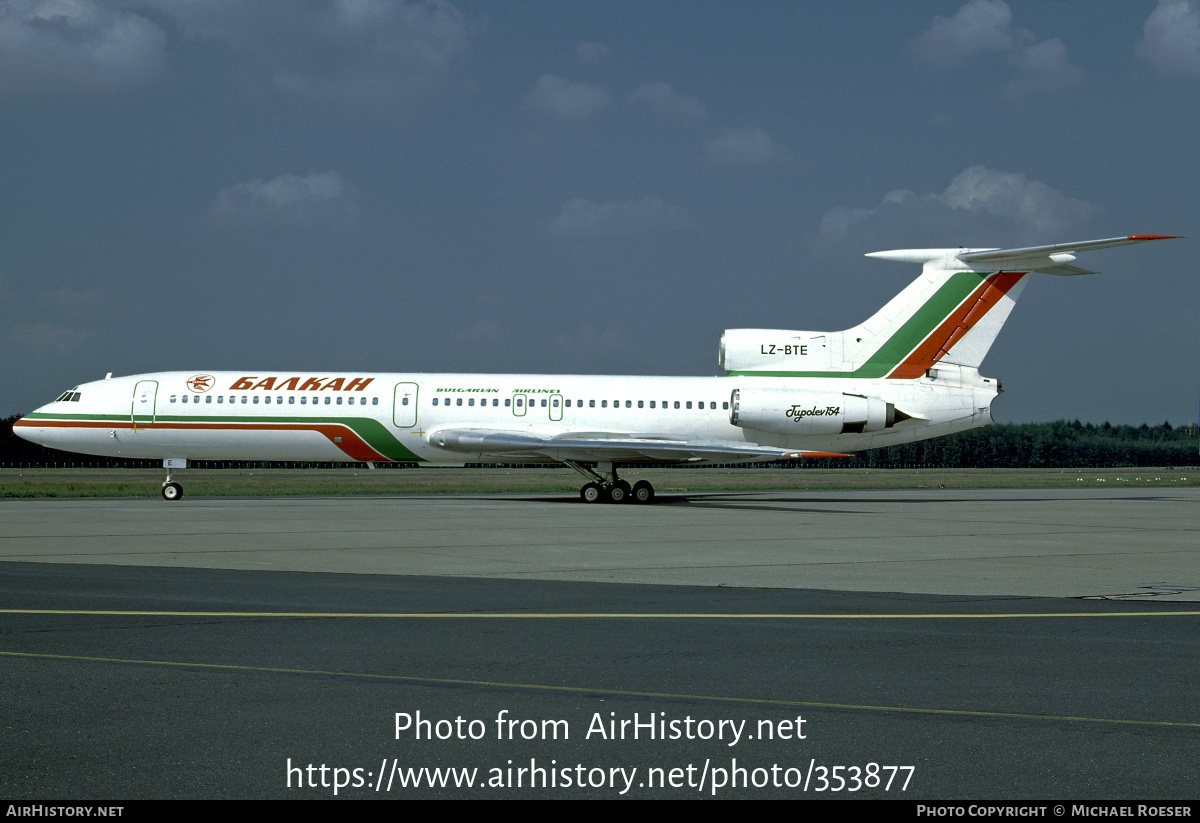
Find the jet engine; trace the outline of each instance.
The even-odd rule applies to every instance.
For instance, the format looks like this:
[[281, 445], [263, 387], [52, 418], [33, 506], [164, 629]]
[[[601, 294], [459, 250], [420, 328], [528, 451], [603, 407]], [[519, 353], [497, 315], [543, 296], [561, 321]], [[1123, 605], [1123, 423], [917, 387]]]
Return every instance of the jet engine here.
[[789, 435], [830, 435], [882, 431], [909, 417], [896, 409], [893, 404], [878, 398], [854, 394], [779, 388], [743, 388], [732, 390], [730, 420], [732, 425], [759, 431]]

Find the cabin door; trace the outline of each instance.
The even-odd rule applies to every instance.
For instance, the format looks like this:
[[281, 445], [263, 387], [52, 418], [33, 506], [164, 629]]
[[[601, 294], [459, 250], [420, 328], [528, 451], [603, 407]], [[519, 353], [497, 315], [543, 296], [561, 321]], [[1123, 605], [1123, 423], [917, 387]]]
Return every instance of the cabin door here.
[[417, 415], [418, 384], [409, 382], [395, 384], [393, 420], [395, 426], [401, 428], [411, 428], [417, 424]]
[[136, 383], [132, 399], [131, 410], [131, 422], [136, 426], [152, 426], [156, 416], [156, 400], [158, 381], [144, 380]]

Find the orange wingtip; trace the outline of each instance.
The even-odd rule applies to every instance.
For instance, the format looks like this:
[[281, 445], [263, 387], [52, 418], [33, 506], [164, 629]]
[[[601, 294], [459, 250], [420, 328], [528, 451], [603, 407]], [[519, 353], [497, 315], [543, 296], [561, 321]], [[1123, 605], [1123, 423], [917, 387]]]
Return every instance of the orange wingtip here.
[[1179, 236], [1148, 234], [1137, 234], [1128, 236], [1128, 239], [1132, 241], [1144, 241], [1166, 239], [1178, 239]]
[[805, 451], [803, 452], [796, 452], [785, 454], [784, 457], [789, 458], [844, 458], [853, 457], [853, 454], [823, 452]]

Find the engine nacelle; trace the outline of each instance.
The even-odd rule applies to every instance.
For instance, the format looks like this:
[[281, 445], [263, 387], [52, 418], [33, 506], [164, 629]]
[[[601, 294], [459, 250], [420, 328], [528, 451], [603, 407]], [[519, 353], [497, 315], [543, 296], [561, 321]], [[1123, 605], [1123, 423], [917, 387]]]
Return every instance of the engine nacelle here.
[[810, 391], [799, 389], [765, 388], [741, 388], [732, 391], [730, 421], [735, 426], [769, 433], [807, 435], [830, 435], [881, 431], [908, 417], [902, 413], [898, 416], [893, 404], [874, 397], [845, 393]]
[[833, 358], [840, 360], [841, 352], [832, 350], [841, 348], [841, 333], [833, 333], [768, 329], [729, 329], [724, 331], [721, 337], [718, 366], [727, 371], [764, 370], [812, 371], [829, 369]]

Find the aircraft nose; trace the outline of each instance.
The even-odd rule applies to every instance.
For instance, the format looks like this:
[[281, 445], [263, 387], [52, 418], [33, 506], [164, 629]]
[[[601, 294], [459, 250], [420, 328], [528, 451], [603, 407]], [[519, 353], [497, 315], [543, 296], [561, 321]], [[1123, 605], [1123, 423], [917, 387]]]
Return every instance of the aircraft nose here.
[[19, 417], [12, 425], [13, 434], [24, 439], [32, 441], [32, 429], [30, 428], [33, 424], [27, 417]]
[[37, 416], [48, 408], [44, 406], [34, 410], [29, 415], [20, 417], [13, 423], [12, 430], [15, 435], [21, 438], [41, 445], [45, 445], [37, 438], [42, 430], [42, 425]]

